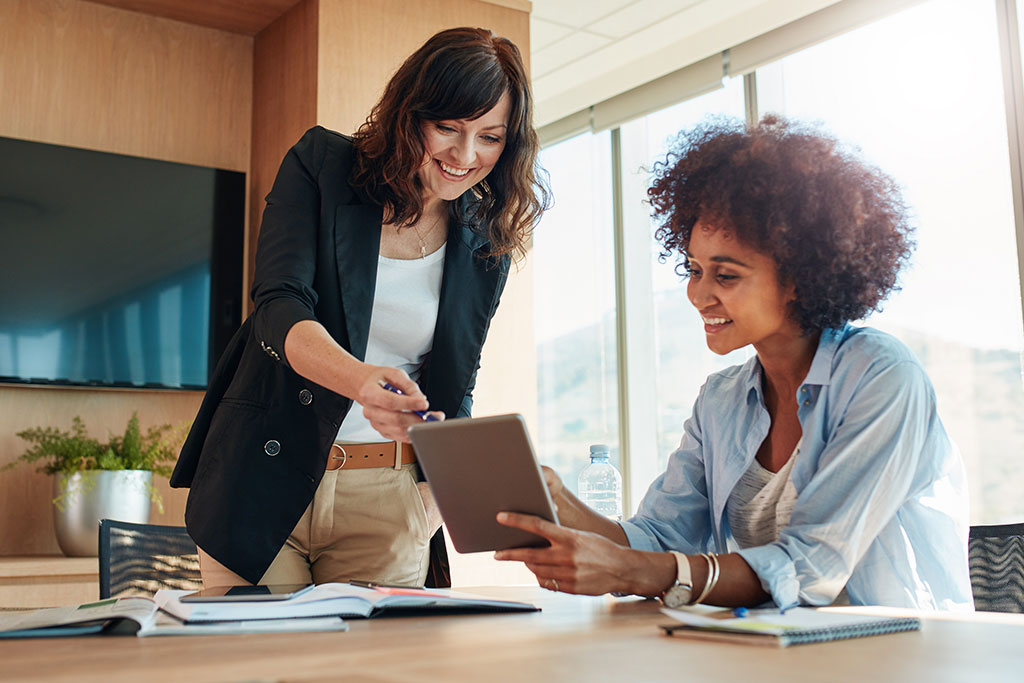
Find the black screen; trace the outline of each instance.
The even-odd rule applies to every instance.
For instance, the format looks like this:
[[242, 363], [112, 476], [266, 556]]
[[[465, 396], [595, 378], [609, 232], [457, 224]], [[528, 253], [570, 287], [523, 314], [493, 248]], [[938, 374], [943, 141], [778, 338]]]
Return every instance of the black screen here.
[[0, 140], [0, 381], [101, 386], [137, 386], [179, 388], [205, 388], [210, 370], [239, 322], [241, 308], [245, 178], [243, 173], [4, 138]]

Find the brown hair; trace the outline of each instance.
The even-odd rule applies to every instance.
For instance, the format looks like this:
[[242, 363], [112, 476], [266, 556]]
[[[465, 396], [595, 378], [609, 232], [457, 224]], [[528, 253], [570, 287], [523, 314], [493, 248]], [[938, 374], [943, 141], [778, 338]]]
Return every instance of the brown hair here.
[[794, 285], [796, 298], [789, 310], [806, 334], [835, 327], [879, 309], [883, 300], [897, 288], [898, 273], [913, 252], [912, 227], [898, 186], [893, 179], [815, 127], [768, 115], [753, 127], [734, 120], [711, 117], [700, 126], [678, 134], [665, 161], [655, 165], [653, 182], [647, 193], [655, 216], [661, 222], [655, 235], [664, 247], [663, 258], [673, 251], [684, 257], [695, 225], [719, 225], [743, 243], [774, 258], [781, 282]]
[[424, 211], [418, 174], [425, 152], [420, 122], [453, 119], [475, 119], [492, 109], [506, 91], [511, 101], [505, 148], [489, 176], [447, 207], [453, 225], [468, 220], [477, 224], [490, 241], [491, 256], [525, 256], [525, 241], [549, 203], [550, 193], [538, 163], [539, 142], [532, 125], [532, 95], [519, 50], [511, 41], [479, 28], [455, 28], [439, 32], [413, 53], [390, 79], [381, 98], [354, 136], [358, 152], [351, 182], [385, 207], [385, 220], [398, 226], [417, 222]]

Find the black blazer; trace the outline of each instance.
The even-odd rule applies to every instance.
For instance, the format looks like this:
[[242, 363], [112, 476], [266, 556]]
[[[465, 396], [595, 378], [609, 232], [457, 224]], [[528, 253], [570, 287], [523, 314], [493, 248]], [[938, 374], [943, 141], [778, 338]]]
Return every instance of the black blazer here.
[[[256, 308], [232, 339], [218, 363], [169, 483], [174, 487], [190, 487], [185, 516], [190, 535], [205, 552], [250, 582], [258, 582], [311, 501], [325, 469], [328, 453], [352, 401], [296, 374], [284, 354], [284, 338], [294, 323], [311, 318], [320, 322], [338, 343], [359, 359], [365, 359], [379, 254], [382, 208], [348, 184], [355, 152], [351, 139], [318, 126], [309, 130], [286, 155], [267, 200], [259, 237], [252, 295]], [[467, 220], [449, 230], [434, 341], [419, 381], [433, 409], [452, 417], [469, 415], [481, 349], [506, 280], [509, 260], [487, 258], [488, 240]], [[442, 531], [431, 540], [431, 565], [427, 585], [451, 585]], [[460, 215], [468, 215], [462, 198]]]

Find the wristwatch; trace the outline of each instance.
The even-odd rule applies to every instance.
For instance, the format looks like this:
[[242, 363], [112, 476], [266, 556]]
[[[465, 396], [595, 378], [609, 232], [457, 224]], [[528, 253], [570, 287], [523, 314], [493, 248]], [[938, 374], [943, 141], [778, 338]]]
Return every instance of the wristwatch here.
[[682, 607], [691, 603], [693, 590], [689, 560], [685, 554], [672, 551], [671, 554], [675, 557], [677, 568], [677, 574], [675, 583], [665, 591], [661, 598], [664, 605], [670, 608]]

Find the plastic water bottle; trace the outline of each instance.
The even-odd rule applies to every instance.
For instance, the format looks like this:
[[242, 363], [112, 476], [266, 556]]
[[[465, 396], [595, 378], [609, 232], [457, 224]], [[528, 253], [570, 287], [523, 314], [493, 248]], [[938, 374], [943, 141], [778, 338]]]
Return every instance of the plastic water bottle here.
[[578, 480], [578, 491], [580, 500], [597, 513], [615, 521], [622, 521], [622, 478], [618, 470], [609, 462], [610, 452], [609, 446], [604, 444], [595, 444], [590, 447], [590, 463], [580, 473]]

